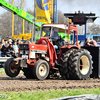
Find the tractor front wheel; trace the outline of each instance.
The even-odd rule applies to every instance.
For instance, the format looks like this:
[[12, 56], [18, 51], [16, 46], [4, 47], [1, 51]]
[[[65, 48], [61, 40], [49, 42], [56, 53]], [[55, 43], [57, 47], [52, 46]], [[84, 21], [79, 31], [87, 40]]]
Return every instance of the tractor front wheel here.
[[9, 58], [5, 63], [5, 71], [7, 75], [11, 77], [15, 77], [19, 74], [20, 70], [19, 68], [15, 68], [12, 63], [13, 63], [13, 58]]
[[43, 80], [47, 78], [50, 70], [48, 62], [44, 60], [38, 60], [35, 64], [33, 68], [33, 72], [34, 78], [41, 80]]

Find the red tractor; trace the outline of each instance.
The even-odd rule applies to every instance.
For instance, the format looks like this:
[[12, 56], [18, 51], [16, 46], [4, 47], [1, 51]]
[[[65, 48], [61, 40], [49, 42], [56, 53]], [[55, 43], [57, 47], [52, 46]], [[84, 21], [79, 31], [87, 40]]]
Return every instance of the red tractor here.
[[[17, 58], [11, 58], [6, 61], [5, 66], [5, 71], [7, 75], [11, 77], [16, 77], [19, 73], [21, 69], [26, 77], [27, 78], [35, 78], [41, 80], [45, 79], [52, 73], [60, 72], [60, 74], [63, 78], [68, 79], [87, 79], [92, 74], [93, 70], [92, 63], [93, 65], [92, 57], [90, 54], [89, 50], [80, 47], [78, 43], [78, 29], [76, 25], [57, 24], [43, 24], [41, 28], [41, 33], [40, 38], [37, 42], [36, 44], [25, 43], [19, 45], [19, 57]], [[68, 34], [68, 39], [64, 41], [61, 37], [58, 36], [58, 32], [62, 32], [66, 34]], [[73, 34], [73, 40], [71, 41], [69, 41], [69, 33]], [[75, 41], [74, 37], [77, 36], [77, 38]]]

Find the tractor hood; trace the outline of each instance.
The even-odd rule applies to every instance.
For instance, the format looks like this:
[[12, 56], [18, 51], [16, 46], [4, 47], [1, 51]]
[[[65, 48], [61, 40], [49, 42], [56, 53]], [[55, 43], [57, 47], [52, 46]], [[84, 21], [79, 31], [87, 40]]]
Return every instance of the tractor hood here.
[[33, 52], [40, 53], [46, 54], [47, 52], [47, 45], [39, 44], [29, 44], [30, 49], [33, 50], [35, 51]]
[[[47, 52], [47, 45], [40, 44], [36, 44], [24, 43], [25, 44], [20, 44], [19, 46], [19, 50], [35, 50], [36, 52], [39, 51], [39, 50], [42, 51]], [[36, 51], [36, 50], [37, 50], [38, 51]]]

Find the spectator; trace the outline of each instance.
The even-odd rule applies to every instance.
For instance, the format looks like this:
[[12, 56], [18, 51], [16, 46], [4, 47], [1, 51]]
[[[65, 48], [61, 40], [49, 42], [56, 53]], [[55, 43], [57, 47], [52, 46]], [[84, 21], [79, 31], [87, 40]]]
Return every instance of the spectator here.
[[2, 47], [2, 46], [0, 43], [0, 51]]
[[29, 43], [26, 41], [28, 40], [24, 41], [24, 43]]
[[18, 49], [17, 42], [15, 40], [13, 46], [15, 52], [15, 56], [18, 57]]
[[18, 38], [17, 43], [18, 48], [19, 47], [20, 41]]
[[86, 42], [84, 46], [96, 46], [97, 48], [97, 44], [95, 40], [91, 40], [88, 38], [86, 38], [85, 41]]
[[12, 44], [12, 40], [10, 38], [8, 42], [10, 43], [8, 44]]
[[2, 46], [1, 51], [1, 56], [3, 57], [7, 57], [8, 48], [8, 44], [6, 42], [6, 44]]
[[9, 54], [7, 54], [9, 57], [15, 55], [14, 53], [15, 53], [14, 49], [12, 44], [9, 44], [8, 49]]
[[1, 46], [5, 45], [5, 42], [3, 38], [1, 41]]
[[9, 44], [8, 51], [9, 52], [10, 52], [14, 53], [14, 49], [12, 44]]

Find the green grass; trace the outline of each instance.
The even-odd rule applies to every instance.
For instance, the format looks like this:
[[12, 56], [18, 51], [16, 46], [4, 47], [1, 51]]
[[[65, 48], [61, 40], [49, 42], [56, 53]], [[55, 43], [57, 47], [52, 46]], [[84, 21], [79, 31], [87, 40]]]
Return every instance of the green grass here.
[[[0, 68], [0, 74], [5, 74], [4, 68]], [[22, 69], [20, 72], [21, 73], [23, 73]]]
[[4, 68], [0, 68], [0, 74], [5, 74]]
[[[94, 88], [92, 89], [81, 89], [67, 90], [66, 89], [62, 90], [52, 90], [38, 91], [33, 91], [19, 92], [0, 92], [0, 96], [0, 100], [45, 100], [57, 98], [69, 96], [72, 96], [86, 94], [95, 94], [99, 95], [100, 93], [100, 88], [95, 88], [97, 89]], [[3, 98], [4, 99], [1, 98], [4, 94], [5, 97], [8, 95], [8, 98]]]

